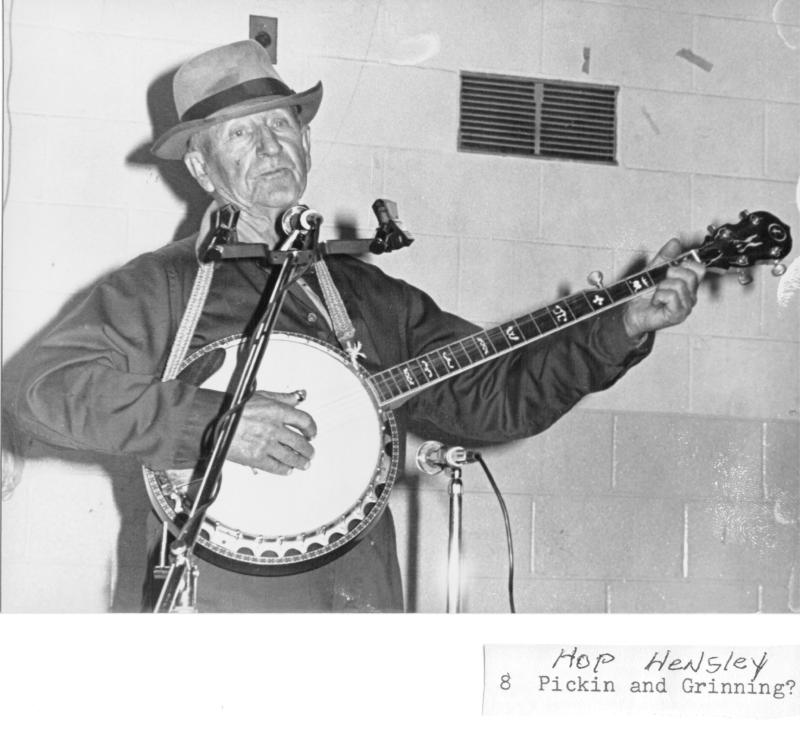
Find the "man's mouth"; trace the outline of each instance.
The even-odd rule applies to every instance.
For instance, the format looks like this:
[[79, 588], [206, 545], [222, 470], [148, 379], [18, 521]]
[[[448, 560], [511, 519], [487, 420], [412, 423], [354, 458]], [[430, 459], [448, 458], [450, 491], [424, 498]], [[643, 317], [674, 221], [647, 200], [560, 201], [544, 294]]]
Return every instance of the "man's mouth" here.
[[259, 178], [269, 179], [288, 174], [288, 169], [284, 167], [277, 168], [262, 172], [257, 175], [258, 179]]

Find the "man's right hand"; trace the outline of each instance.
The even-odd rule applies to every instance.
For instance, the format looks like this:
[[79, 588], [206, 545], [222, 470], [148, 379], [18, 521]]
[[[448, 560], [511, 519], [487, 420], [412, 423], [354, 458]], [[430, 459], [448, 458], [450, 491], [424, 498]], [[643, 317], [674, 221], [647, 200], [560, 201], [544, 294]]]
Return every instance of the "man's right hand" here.
[[302, 401], [299, 393], [278, 393], [257, 391], [245, 406], [227, 456], [230, 461], [276, 474], [288, 475], [293, 469], [307, 469], [314, 454], [314, 449], [310, 442], [317, 433], [316, 425], [311, 415], [295, 407]]

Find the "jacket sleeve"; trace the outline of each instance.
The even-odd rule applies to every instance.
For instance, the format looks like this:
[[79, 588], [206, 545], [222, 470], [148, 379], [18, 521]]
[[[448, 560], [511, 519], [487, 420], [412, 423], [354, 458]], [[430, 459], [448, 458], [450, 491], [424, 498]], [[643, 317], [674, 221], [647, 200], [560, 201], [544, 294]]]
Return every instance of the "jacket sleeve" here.
[[[17, 415], [23, 427], [32, 435], [56, 446], [133, 456], [143, 463], [162, 468], [193, 464], [201, 433], [220, 408], [222, 395], [175, 380], [161, 383], [160, 378], [183, 307], [182, 288], [167, 262], [154, 253], [142, 255], [98, 284], [81, 304], [65, 317], [45, 336], [31, 357], [17, 397]], [[188, 450], [195, 450], [194, 459]]]
[[[621, 309], [614, 309], [587, 319], [442, 382], [413, 397], [406, 405], [410, 429], [423, 436], [435, 436], [480, 444], [509, 441], [533, 435], [546, 429], [587, 394], [607, 388], [651, 351], [653, 340], [652, 334], [641, 344], [631, 341], [624, 329]], [[408, 356], [415, 357], [480, 330], [477, 326], [439, 309], [428, 295], [406, 285], [407, 322], [405, 326]]]

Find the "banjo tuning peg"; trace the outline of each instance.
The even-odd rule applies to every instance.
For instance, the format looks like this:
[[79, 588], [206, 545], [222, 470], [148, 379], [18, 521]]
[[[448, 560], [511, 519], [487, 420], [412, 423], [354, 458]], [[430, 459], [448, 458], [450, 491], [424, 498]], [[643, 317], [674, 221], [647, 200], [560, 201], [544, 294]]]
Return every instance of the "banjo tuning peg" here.
[[598, 289], [603, 289], [603, 281], [604, 277], [602, 271], [596, 270], [589, 273], [587, 280], [589, 284]]
[[786, 271], [786, 266], [780, 262], [781, 261], [776, 260], [771, 270], [772, 275], [776, 277], [782, 276]]

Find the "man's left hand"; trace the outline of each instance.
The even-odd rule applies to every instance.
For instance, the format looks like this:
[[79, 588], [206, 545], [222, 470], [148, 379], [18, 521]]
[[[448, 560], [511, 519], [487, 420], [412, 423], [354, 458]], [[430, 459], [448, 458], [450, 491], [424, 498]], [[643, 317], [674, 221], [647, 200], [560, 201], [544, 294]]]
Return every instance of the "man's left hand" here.
[[[635, 341], [647, 333], [680, 323], [688, 317], [697, 300], [697, 291], [705, 272], [705, 266], [688, 258], [678, 266], [670, 266], [664, 280], [659, 283], [652, 294], [633, 299], [627, 305], [622, 319], [628, 336]], [[676, 239], [672, 239], [661, 249], [651, 263], [650, 267], [673, 260], [683, 251], [681, 243]]]

